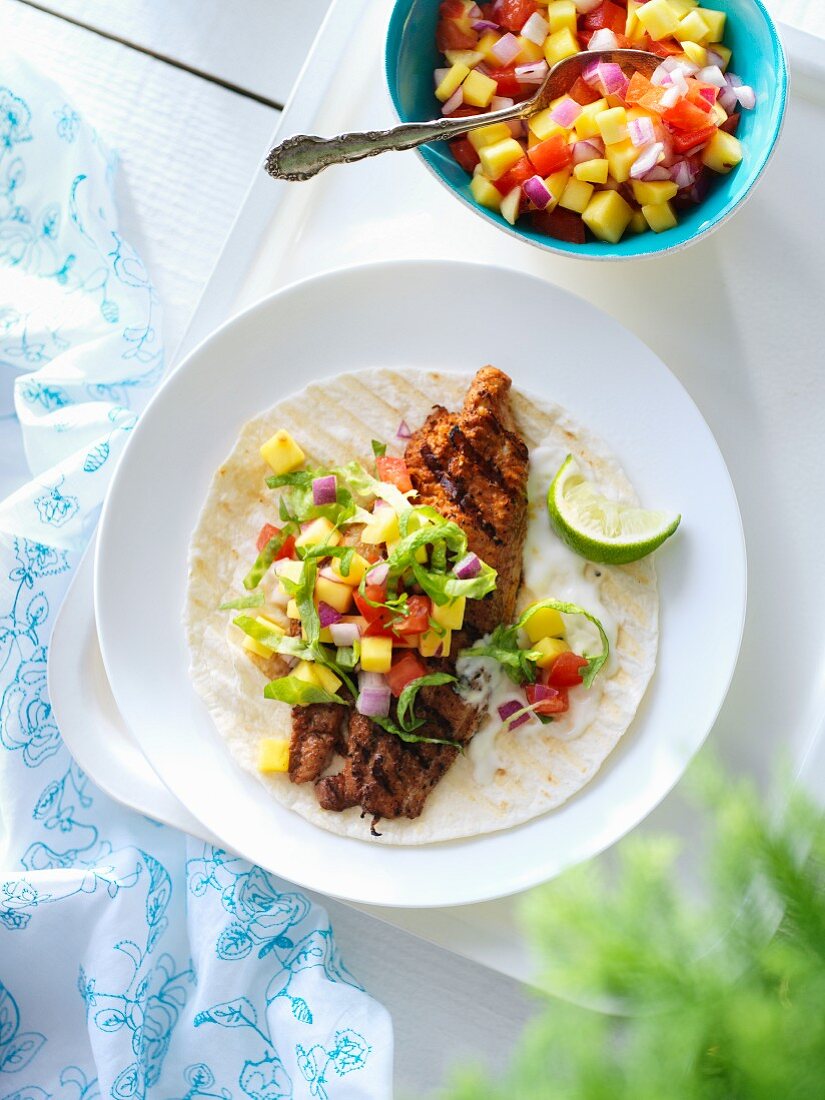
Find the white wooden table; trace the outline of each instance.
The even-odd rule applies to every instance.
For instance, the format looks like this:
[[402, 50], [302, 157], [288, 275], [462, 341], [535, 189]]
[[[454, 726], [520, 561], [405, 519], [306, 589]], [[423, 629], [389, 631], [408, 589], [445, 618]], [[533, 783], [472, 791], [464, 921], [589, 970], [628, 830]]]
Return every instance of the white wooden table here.
[[[254, 172], [258, 167], [329, 0], [41, 0], [0, 0], [0, 44], [18, 49], [64, 87], [67, 95], [95, 124], [121, 157], [120, 200], [123, 233], [139, 249], [156, 283], [165, 309], [164, 330], [170, 354], [177, 346]], [[494, 1070], [503, 1064], [530, 1010], [530, 1000], [515, 983], [331, 901], [328, 907], [348, 963], [375, 996], [389, 1007], [395, 1017], [398, 1088], [419, 1097], [442, 1082], [445, 1067], [462, 1057], [482, 1059]], [[776, 17], [825, 38], [825, 4], [820, 0], [766, 0]], [[3, 495], [27, 476], [19, 454], [0, 452], [0, 491]], [[9, 410], [6, 386], [0, 389], [0, 416]]]

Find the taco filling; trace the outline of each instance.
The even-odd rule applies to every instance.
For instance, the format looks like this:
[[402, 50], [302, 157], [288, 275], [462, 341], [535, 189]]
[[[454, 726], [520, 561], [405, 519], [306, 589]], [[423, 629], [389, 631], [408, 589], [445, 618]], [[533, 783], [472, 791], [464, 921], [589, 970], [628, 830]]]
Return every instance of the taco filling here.
[[[528, 524], [529, 450], [513, 412], [510, 377], [491, 366], [477, 372], [457, 413], [436, 404], [417, 430], [399, 429], [403, 454], [390, 454], [383, 441], [373, 441], [373, 457], [336, 466], [312, 466], [288, 431], [280, 429], [261, 446], [260, 453], [273, 471], [266, 479], [272, 517], [258, 532], [258, 557], [243, 578], [244, 595], [224, 602], [246, 656], [266, 675], [264, 698], [291, 705], [291, 735], [260, 742], [259, 769], [268, 773], [287, 772], [292, 784], [312, 784], [320, 809], [337, 814], [356, 807], [376, 825], [381, 819], [419, 818], [430, 795], [484, 723], [488, 738], [491, 724], [528, 737], [537, 723], [550, 724], [576, 706], [608, 659], [608, 639], [598, 619], [588, 609], [546, 592], [525, 607], [519, 601]], [[565, 635], [571, 616], [588, 620], [596, 653], [575, 653]]]

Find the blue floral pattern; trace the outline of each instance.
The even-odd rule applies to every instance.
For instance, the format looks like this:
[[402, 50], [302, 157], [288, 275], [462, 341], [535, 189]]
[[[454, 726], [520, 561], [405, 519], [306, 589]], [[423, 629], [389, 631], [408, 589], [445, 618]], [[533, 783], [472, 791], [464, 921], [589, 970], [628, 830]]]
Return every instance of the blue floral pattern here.
[[0, 505], [0, 797], [4, 867], [0, 874], [0, 1100], [142, 1100], [149, 1096], [218, 1100], [381, 1100], [390, 1093], [391, 1029], [386, 1015], [343, 966], [324, 912], [297, 890], [225, 851], [195, 842], [111, 803], [72, 760], [62, 742], [48, 693], [47, 662], [52, 624], [80, 554], [92, 532], [112, 469], [164, 367], [160, 309], [155, 289], [139, 257], [118, 232], [112, 189], [114, 161], [97, 134], [56, 88], [14, 59], [4, 59], [0, 101], [0, 265], [20, 290], [0, 307], [0, 364], [14, 379], [15, 407], [35, 477]]

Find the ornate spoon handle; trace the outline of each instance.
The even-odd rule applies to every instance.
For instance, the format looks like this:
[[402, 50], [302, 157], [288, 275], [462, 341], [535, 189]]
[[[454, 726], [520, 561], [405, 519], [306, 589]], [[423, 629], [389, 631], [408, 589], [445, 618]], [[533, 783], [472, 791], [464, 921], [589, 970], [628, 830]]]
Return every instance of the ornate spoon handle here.
[[479, 126], [518, 117], [524, 112], [525, 104], [520, 104], [515, 107], [484, 115], [400, 125], [390, 130], [346, 134], [326, 139], [317, 136], [299, 135], [286, 139], [270, 151], [265, 163], [266, 171], [275, 178], [294, 182], [310, 179], [328, 166], [356, 161], [386, 152], [406, 150], [431, 141], [448, 139], [465, 133]]

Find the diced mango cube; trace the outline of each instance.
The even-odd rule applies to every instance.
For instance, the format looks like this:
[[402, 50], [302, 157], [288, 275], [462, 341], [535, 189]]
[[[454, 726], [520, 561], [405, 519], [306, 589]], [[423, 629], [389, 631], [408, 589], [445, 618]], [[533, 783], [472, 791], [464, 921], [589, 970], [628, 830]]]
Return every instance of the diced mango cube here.
[[671, 7], [681, 19], [698, 6], [698, 0], [668, 0]]
[[594, 191], [593, 185], [572, 177], [568, 182], [558, 204], [561, 207], [577, 213], [583, 213], [589, 203]]
[[534, 643], [545, 637], [562, 637], [565, 632], [564, 622], [559, 612], [552, 608], [540, 608], [530, 616], [525, 625], [525, 630], [531, 643]]
[[687, 40], [683, 40], [681, 44], [686, 59], [700, 68], [706, 67], [708, 63], [707, 50], [705, 47], [695, 42]]
[[470, 190], [476, 202], [480, 205], [495, 211], [500, 209], [502, 196], [496, 187], [487, 179], [483, 175], [479, 174], [474, 176], [470, 184]]
[[602, 138], [606, 145], [615, 144], [624, 140], [628, 137], [627, 124], [627, 115], [624, 107], [613, 107], [600, 113], [596, 117], [596, 123]]
[[620, 240], [632, 217], [632, 208], [615, 190], [604, 190], [594, 195], [581, 218], [598, 239], [614, 244]]
[[365, 525], [361, 533], [361, 541], [366, 544], [374, 545], [398, 540], [400, 533], [398, 525], [398, 518], [396, 513], [390, 506], [373, 510], [371, 523]]
[[264, 461], [268, 463], [276, 475], [280, 475], [292, 472], [298, 469], [305, 461], [305, 454], [297, 443], [287, 431], [280, 429], [260, 447], [260, 454]]
[[316, 663], [314, 667], [314, 671], [317, 682], [319, 686], [331, 694], [335, 694], [342, 683], [341, 679], [330, 669], [323, 665]]
[[647, 33], [639, 21], [637, 13], [642, 4], [642, 0], [628, 0], [625, 32], [625, 36], [633, 41], [638, 41]]
[[673, 34], [680, 22], [680, 17], [667, 0], [648, 0], [636, 13], [638, 19], [649, 35], [655, 41]]
[[696, 11], [708, 28], [711, 41], [721, 41], [724, 35], [726, 20], [726, 13], [722, 11], [698, 7]]
[[259, 743], [258, 758], [258, 770], [265, 773], [284, 773], [288, 771], [289, 763], [290, 740], [286, 738], [265, 738]]
[[467, 137], [472, 146], [478, 151], [485, 146], [498, 143], [511, 137], [510, 130], [506, 123], [494, 123], [469, 132]]
[[544, 55], [543, 47], [522, 36], [518, 36], [517, 39], [521, 48], [519, 53], [512, 64], [517, 65], [534, 63], [543, 59]]
[[705, 21], [697, 9], [682, 18], [673, 32], [674, 37], [680, 41], [691, 41], [701, 45], [705, 44], [710, 39], [710, 31]]
[[442, 656], [448, 656], [451, 646], [451, 631], [448, 629], [440, 633], [436, 630], [430, 629], [420, 636], [418, 649], [421, 655], [425, 657]]
[[479, 157], [485, 175], [491, 180], [497, 180], [524, 155], [521, 145], [511, 137], [495, 144], [483, 147], [479, 151]]
[[555, 33], [566, 28], [574, 34], [577, 32], [577, 11], [573, 0], [553, 0], [548, 4], [546, 17], [550, 28], [550, 33]]
[[609, 107], [606, 99], [602, 98], [592, 103], [585, 105], [574, 123], [574, 127], [578, 136], [582, 140], [599, 135], [599, 130], [595, 117]]
[[711, 107], [708, 118], [708, 125], [722, 126], [726, 122], [728, 117], [727, 113], [717, 101]]
[[441, 102], [445, 102], [452, 96], [471, 71], [466, 64], [457, 63], [452, 65], [434, 92], [436, 96]]
[[727, 173], [741, 162], [743, 155], [742, 145], [736, 137], [718, 129], [705, 148], [702, 154], [702, 162], [714, 171], [723, 174]]
[[332, 571], [341, 583], [349, 585], [353, 587], [359, 585], [365, 573], [370, 567], [370, 563], [362, 556], [356, 553], [350, 562], [348, 574], [345, 577], [341, 569], [341, 558], [334, 558], [332, 561]]
[[651, 205], [666, 202], [673, 198], [678, 190], [677, 184], [669, 180], [647, 182], [639, 180], [633, 180], [632, 187], [634, 197], [640, 206]]
[[539, 112], [538, 112], [529, 119], [528, 124], [529, 131], [540, 141], [544, 141], [555, 134], [565, 132], [564, 129], [552, 116], [553, 107], [551, 106]]
[[433, 603], [431, 617], [438, 625], [448, 629], [461, 629], [464, 620], [466, 600], [464, 596], [455, 598], [443, 605]]
[[300, 620], [301, 616], [297, 603], [294, 599], [290, 599], [287, 605], [286, 612], [287, 617], [291, 619]]
[[286, 586], [281, 582], [280, 578], [284, 577], [296, 584], [300, 583], [303, 574], [304, 566], [303, 562], [299, 561], [286, 560], [281, 563], [278, 570], [279, 578], [279, 588], [286, 594], [288, 594]]
[[320, 686], [316, 673], [316, 666], [312, 661], [300, 660], [291, 671], [290, 675], [303, 682], [316, 686]]
[[609, 164], [611, 175], [617, 183], [626, 182], [630, 177], [630, 170], [639, 155], [639, 150], [628, 138], [625, 141], [607, 146], [605, 154]]
[[537, 667], [546, 668], [553, 664], [556, 659], [561, 653], [569, 651], [570, 647], [564, 640], [557, 638], [543, 637], [532, 648], [541, 652], [541, 656], [536, 661]]
[[485, 62], [489, 64], [491, 68], [496, 68], [500, 67], [500, 63], [492, 52], [492, 49], [500, 39], [502, 35], [494, 31], [487, 31], [481, 38], [477, 44], [477, 52], [480, 52]]
[[546, 209], [550, 210], [554, 209], [562, 195], [566, 187], [571, 175], [571, 168], [565, 168], [545, 178], [545, 183], [552, 196], [551, 202]]
[[678, 222], [670, 202], [642, 205], [642, 212], [650, 228], [655, 232], [659, 233], [676, 226]]
[[578, 180], [594, 184], [605, 184], [607, 181], [609, 166], [607, 159], [593, 159], [593, 160], [582, 162], [575, 166], [574, 171], [574, 175]]
[[580, 52], [578, 41], [574, 33], [566, 27], [546, 37], [544, 45], [544, 55], [550, 67], [564, 59]]
[[361, 667], [363, 671], [385, 673], [390, 670], [392, 662], [392, 639], [388, 637], [369, 636], [361, 638]]
[[515, 225], [520, 212], [522, 195], [521, 186], [517, 184], [502, 200], [500, 208], [500, 213], [509, 224]]
[[497, 82], [491, 78], [476, 70], [472, 70], [462, 84], [464, 102], [471, 106], [486, 107], [497, 92]]
[[275, 651], [265, 645], [249, 635], [245, 635], [242, 641], [242, 646], [245, 650], [262, 658], [267, 659], [273, 655]]
[[[322, 644], [333, 644], [331, 632], [329, 628], [320, 628], [319, 633], [319, 642]], [[302, 640], [307, 641], [308, 637], [306, 629], [302, 623], [301, 630], [301, 636]]]
[[633, 214], [628, 227], [631, 232], [638, 233], [645, 232], [648, 228], [647, 222], [641, 210], [635, 210]]
[[338, 545], [341, 540], [341, 535], [330, 520], [322, 516], [309, 523], [309, 524], [295, 540], [296, 547], [307, 547], [319, 545], [323, 543], [333, 546]]
[[472, 69], [483, 60], [483, 55], [480, 51], [462, 50], [445, 50], [445, 57], [450, 65], [459, 64], [465, 65], [470, 69]]
[[318, 601], [323, 601], [342, 614], [349, 610], [353, 596], [353, 589], [348, 584], [341, 584], [324, 577], [318, 577], [315, 584], [315, 596]]

